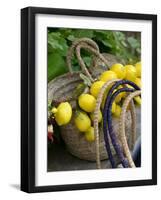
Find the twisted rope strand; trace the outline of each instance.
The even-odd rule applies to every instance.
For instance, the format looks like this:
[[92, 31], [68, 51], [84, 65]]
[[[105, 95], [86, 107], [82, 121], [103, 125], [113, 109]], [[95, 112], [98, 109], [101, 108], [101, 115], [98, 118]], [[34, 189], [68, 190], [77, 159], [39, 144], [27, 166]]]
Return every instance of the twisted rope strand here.
[[82, 42], [87, 44], [99, 52], [99, 48], [97, 44], [98, 43], [96, 43], [92, 40], [88, 38], [80, 38], [82, 39], [78, 39], [74, 41], [68, 50], [66, 58], [66, 62], [70, 73], [73, 73], [71, 61], [74, 55], [74, 50], [76, 47], [77, 46], [82, 43]]
[[[118, 142], [117, 136], [116, 135], [113, 129], [112, 120], [112, 112], [111, 112], [113, 101], [115, 100], [116, 96], [122, 92], [133, 92], [134, 90], [135, 89], [127, 88], [122, 88], [113, 93], [109, 101], [108, 102], [109, 105], [108, 106], [107, 114], [105, 118], [104, 117], [104, 121], [107, 121], [108, 125], [108, 130], [111, 140], [116, 152], [118, 155], [120, 159], [123, 166], [127, 168], [129, 166], [128, 163], [123, 154], [123, 152], [119, 143]], [[106, 111], [105, 109], [104, 114]], [[106, 131], [105, 128], [104, 131]]]
[[80, 65], [83, 72], [85, 72], [85, 74], [89, 77], [92, 82], [94, 81], [89, 72], [81, 56], [80, 52], [82, 48], [88, 51], [89, 52], [90, 52], [96, 56], [105, 63], [105, 65], [109, 66], [108, 65], [108, 64], [107, 60], [100, 54], [101, 53], [87, 44], [86, 43], [82, 43], [80, 44], [76, 47], [76, 54], [79, 64]]
[[[135, 163], [133, 161], [130, 150], [129, 149], [126, 137], [125, 130], [125, 125], [126, 111], [129, 104], [132, 99], [137, 96], [141, 94], [141, 93], [140, 89], [139, 91], [136, 91], [128, 95], [124, 101], [122, 108], [122, 110], [119, 124], [120, 130], [120, 137], [122, 144], [124, 152], [129, 162], [130, 167], [135, 168]], [[136, 124], [136, 120], [135, 118], [135, 122]]]
[[132, 132], [131, 136], [132, 138], [131, 139], [130, 148], [131, 150], [135, 147], [134, 146], [136, 139], [136, 126], [137, 128], [136, 121], [136, 112], [135, 105], [133, 99], [130, 101], [130, 109], [131, 115], [132, 123], [131, 127], [132, 125]]
[[[94, 129], [95, 137], [96, 153], [96, 164], [98, 169], [102, 168], [101, 167], [100, 157], [99, 142], [99, 135], [98, 118], [99, 112], [103, 98], [105, 92], [107, 88], [117, 81], [121, 80], [119, 79], [116, 79], [106, 82], [100, 90], [98, 96], [96, 100], [96, 104], [94, 112]], [[105, 143], [107, 152], [110, 160], [113, 166], [114, 166], [114, 161], [111, 151], [109, 143], [109, 140], [106, 134], [104, 136], [106, 142]]]
[[[132, 132], [130, 142], [129, 144], [131, 150], [132, 148], [133, 150], [135, 142], [136, 138], [136, 111], [133, 99], [130, 101], [130, 111], [132, 123], [131, 127], [132, 125], [131, 129], [132, 127]], [[124, 85], [123, 87], [128, 87], [128, 85]]]
[[[119, 80], [121, 81], [117, 81], [110, 89], [107, 96], [104, 107], [103, 112], [103, 127], [104, 135], [109, 134], [109, 135], [112, 141], [111, 135], [112, 137], [112, 134], [110, 135], [107, 130], [108, 130], [107, 123], [107, 116], [108, 112], [105, 112], [108, 110], [110, 99], [114, 91], [118, 86], [128, 84], [135, 88], [137, 90], [141, 89], [134, 83], [128, 80]], [[124, 164], [125, 164], [126, 167], [127, 162], [126, 164], [126, 160]], [[117, 146], [116, 149], [118, 149]], [[111, 166], [114, 167], [115, 167], [115, 166]], [[111, 164], [112, 165], [112, 161]]]
[[[96, 150], [96, 164], [98, 169], [102, 168], [101, 167], [100, 157], [99, 144], [99, 136], [98, 119], [98, 115], [103, 98], [103, 96], [107, 88], [113, 83], [115, 83], [110, 90], [111, 91], [107, 94], [111, 96], [113, 92], [121, 83], [124, 84], [130, 84], [138, 89], [140, 88], [137, 85], [130, 81], [126, 80], [115, 79], [110, 81], [109, 81], [105, 83], [99, 92], [96, 102], [96, 106], [94, 112], [94, 126], [95, 138]], [[107, 133], [104, 132], [105, 145], [109, 158], [110, 161], [113, 168], [115, 165], [115, 164], [111, 151], [109, 143], [109, 139]], [[107, 131], [107, 126], [106, 121], [105, 126], [105, 127]]]

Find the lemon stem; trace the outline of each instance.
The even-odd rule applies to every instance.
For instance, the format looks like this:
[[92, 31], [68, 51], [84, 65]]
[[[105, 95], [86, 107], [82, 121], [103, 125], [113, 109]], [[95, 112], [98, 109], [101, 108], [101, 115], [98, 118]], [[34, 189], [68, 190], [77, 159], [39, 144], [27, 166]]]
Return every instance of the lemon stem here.
[[57, 108], [53, 108], [52, 111], [54, 114], [57, 113], [58, 109], [57, 111]]

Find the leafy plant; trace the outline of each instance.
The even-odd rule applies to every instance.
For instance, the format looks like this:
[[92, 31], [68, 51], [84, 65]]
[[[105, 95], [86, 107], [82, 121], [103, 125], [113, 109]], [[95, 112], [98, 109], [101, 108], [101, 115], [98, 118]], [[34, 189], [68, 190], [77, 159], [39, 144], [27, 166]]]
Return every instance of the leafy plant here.
[[[93, 39], [99, 46], [100, 52], [109, 53], [113, 54], [120, 58], [122, 63], [133, 64], [139, 60], [140, 60], [141, 48], [140, 33], [134, 32], [128, 32], [101, 30], [79, 29], [56, 28], [49, 28], [48, 31], [48, 82], [57, 76], [67, 72], [68, 71], [66, 63], [66, 59], [67, 51], [69, 47], [75, 39], [79, 38], [86, 37]], [[88, 68], [90, 66], [91, 60], [91, 55], [87, 52], [82, 50], [81, 54]], [[77, 60], [74, 56], [72, 63], [72, 66], [74, 71], [80, 70], [80, 68]]]

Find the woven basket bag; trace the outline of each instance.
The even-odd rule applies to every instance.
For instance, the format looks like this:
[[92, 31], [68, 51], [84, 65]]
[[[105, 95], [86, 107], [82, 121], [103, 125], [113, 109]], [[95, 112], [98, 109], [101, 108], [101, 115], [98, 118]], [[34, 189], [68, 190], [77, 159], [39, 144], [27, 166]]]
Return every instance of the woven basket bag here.
[[[72, 98], [73, 93], [78, 85], [84, 81], [80, 77], [80, 73], [84, 73], [85, 75], [89, 77], [92, 82], [104, 71], [108, 69], [113, 64], [119, 62], [119, 59], [113, 55], [109, 54], [101, 54], [97, 45], [93, 40], [86, 38], [75, 40], [72, 45], [69, 49], [67, 55], [67, 65], [69, 69], [69, 73], [57, 77], [48, 83], [48, 99], [58, 103], [65, 101], [69, 101], [72, 106], [73, 114], [76, 107], [76, 99]], [[95, 143], [96, 142], [87, 142], [83, 134], [79, 132], [79, 130], [75, 127], [74, 122], [74, 114], [70, 123], [66, 125], [60, 127], [61, 131], [61, 135], [66, 145], [68, 151], [73, 155], [81, 159], [92, 161], [108, 159], [108, 157], [105, 146], [103, 132], [99, 126], [99, 141]], [[125, 125], [125, 129], [127, 141], [131, 150], [133, 148], [132, 141], [130, 136], [132, 124], [131, 115], [129, 111], [126, 114]], [[91, 66], [88, 71], [80, 54], [81, 48], [91, 53], [93, 57], [91, 64]], [[71, 61], [75, 51], [80, 67], [81, 67], [81, 71], [77, 72], [73, 72], [71, 62]], [[119, 118], [113, 118], [113, 124], [114, 130], [118, 137], [121, 146], [121, 142], [119, 136]], [[113, 155], [117, 154], [114, 149], [112, 144], [110, 143]], [[99, 149], [99, 157], [95, 156], [98, 155], [97, 149]], [[101, 161], [97, 161], [98, 163]]]

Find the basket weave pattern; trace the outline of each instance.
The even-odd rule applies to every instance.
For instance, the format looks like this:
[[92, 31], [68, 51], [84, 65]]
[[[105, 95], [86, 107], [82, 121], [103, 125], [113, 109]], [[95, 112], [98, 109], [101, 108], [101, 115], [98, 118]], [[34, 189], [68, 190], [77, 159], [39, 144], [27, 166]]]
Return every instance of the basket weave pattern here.
[[[83, 71], [87, 76], [89, 72], [83, 70], [85, 66], [82, 67], [82, 71], [78, 72], [73, 72], [71, 68], [71, 60], [74, 47], [79, 51], [84, 46], [88, 50], [92, 49], [92, 51], [95, 55], [92, 62], [93, 66], [91, 66], [90, 71], [90, 79], [97, 77], [110, 66], [114, 63], [118, 62], [118, 60], [115, 56], [108, 54], [105, 56], [99, 52], [98, 46], [96, 45], [88, 39], [83, 39], [74, 43], [69, 50], [70, 60], [67, 56], [67, 61], [70, 72], [56, 78], [51, 81], [48, 85], [48, 99], [57, 102], [61, 102], [66, 100], [70, 102], [72, 106], [73, 112], [76, 107], [76, 100], [72, 99], [73, 93], [78, 85], [83, 82], [79, 75]], [[87, 142], [83, 134], [84, 133], [79, 132], [74, 123], [74, 116], [69, 124], [60, 127], [62, 139], [63, 139], [69, 152], [73, 155], [81, 159], [92, 161], [96, 161], [96, 147], [95, 142]], [[100, 160], [108, 159], [108, 157], [105, 146], [103, 132], [99, 126], [99, 144]], [[131, 142], [129, 133], [131, 133], [131, 115], [129, 111], [126, 114], [125, 127], [126, 137], [129, 145]], [[113, 125], [115, 133], [117, 133], [117, 137], [119, 138], [118, 134], [119, 134], [119, 118], [113, 118]], [[110, 143], [111, 149], [113, 154], [116, 154], [112, 144]], [[106, 58], [106, 67], [99, 63], [104, 61]], [[78, 59], [81, 66], [82, 60], [80, 57]], [[80, 56], [80, 53], [77, 52], [76, 56]], [[98, 58], [99, 54], [102, 55]], [[120, 138], [119, 142], [121, 146]]]

